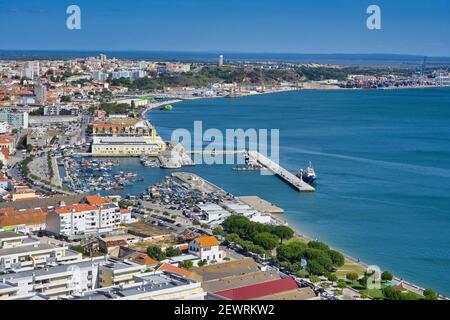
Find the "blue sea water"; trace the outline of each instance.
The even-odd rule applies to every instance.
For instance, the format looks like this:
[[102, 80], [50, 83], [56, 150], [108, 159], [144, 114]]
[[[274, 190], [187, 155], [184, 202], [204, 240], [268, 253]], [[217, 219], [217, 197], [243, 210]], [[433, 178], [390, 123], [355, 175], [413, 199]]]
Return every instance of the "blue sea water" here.
[[[280, 128], [280, 163], [289, 170], [296, 171], [311, 159], [318, 175], [317, 193], [299, 193], [274, 176], [262, 176], [256, 172], [234, 172], [230, 165], [202, 166], [185, 169], [194, 172], [236, 195], [258, 195], [285, 209], [284, 217], [295, 229], [312, 238], [317, 238], [344, 252], [369, 264], [379, 265], [382, 269], [393, 271], [396, 275], [425, 287], [431, 287], [445, 294], [450, 295], [450, 88], [374, 91], [303, 91], [227, 99], [211, 99], [187, 101], [176, 105], [171, 112], [156, 110], [147, 115], [164, 139], [169, 139], [173, 130], [179, 128], [193, 129], [194, 120], [202, 120], [204, 129], [211, 128], [225, 129], [230, 128]], [[158, 181], [171, 171], [141, 167], [137, 159], [122, 159], [124, 166], [131, 171], [137, 171], [145, 179], [144, 183], [126, 188], [125, 193], [142, 192], [147, 185]]]

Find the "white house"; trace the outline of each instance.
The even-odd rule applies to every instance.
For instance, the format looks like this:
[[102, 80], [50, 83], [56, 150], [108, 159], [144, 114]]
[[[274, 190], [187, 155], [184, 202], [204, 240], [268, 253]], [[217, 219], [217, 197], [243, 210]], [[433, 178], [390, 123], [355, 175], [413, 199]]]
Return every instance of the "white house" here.
[[189, 253], [198, 256], [202, 260], [206, 260], [208, 263], [213, 262], [222, 262], [224, 257], [224, 252], [220, 248], [220, 242], [213, 236], [200, 236], [189, 243]]

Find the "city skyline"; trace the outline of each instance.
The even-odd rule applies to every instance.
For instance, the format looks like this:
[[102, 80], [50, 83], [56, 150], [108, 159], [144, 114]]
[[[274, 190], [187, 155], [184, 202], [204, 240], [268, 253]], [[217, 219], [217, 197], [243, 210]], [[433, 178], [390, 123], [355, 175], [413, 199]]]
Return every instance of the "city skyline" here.
[[[220, 0], [206, 3], [202, 1], [134, 1], [132, 5], [126, 4], [122, 1], [96, 2], [80, 0], [75, 3], [63, 0], [56, 3], [46, 0], [37, 3], [28, 1], [0, 1], [0, 34], [3, 40], [0, 50], [71, 50], [81, 51], [94, 50], [117, 51], [154, 51], [242, 53], [332, 54], [400, 54], [450, 57], [450, 46], [448, 42], [450, 26], [450, 5], [442, 0], [430, 2], [418, 0], [412, 2], [400, 1], [393, 3], [384, 0], [372, 2], [365, 1], [357, 4], [347, 0], [336, 3], [326, 0], [316, 4], [290, 1], [277, 2], [270, 0], [260, 2], [248, 1], [244, 3]], [[67, 30], [66, 25], [66, 9], [71, 3], [81, 7], [81, 30]], [[369, 15], [365, 12], [370, 4], [377, 4], [381, 9], [381, 30], [369, 30], [365, 24]], [[37, 37], [38, 33], [45, 36]]]

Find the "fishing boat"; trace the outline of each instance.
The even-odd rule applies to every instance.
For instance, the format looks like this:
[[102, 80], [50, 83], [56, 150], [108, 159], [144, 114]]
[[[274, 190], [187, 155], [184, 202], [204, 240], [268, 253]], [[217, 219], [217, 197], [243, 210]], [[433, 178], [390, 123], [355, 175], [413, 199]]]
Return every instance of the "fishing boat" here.
[[307, 170], [301, 169], [299, 173], [296, 174], [297, 177], [301, 179], [305, 182], [309, 184], [313, 184], [315, 181], [317, 177], [316, 176], [314, 168], [313, 169], [312, 164], [310, 160], [309, 162], [309, 166], [305, 169]]

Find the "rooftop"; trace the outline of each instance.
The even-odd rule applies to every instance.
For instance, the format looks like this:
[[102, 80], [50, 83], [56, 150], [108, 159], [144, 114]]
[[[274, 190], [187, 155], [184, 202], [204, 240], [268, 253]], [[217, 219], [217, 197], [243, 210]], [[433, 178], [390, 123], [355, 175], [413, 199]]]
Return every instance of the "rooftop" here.
[[197, 238], [193, 241], [196, 242], [200, 247], [204, 247], [219, 246], [220, 244], [220, 242], [213, 236], [201, 236]]
[[246, 286], [243, 287], [216, 292], [216, 294], [225, 298], [233, 300], [245, 300], [254, 299], [275, 294], [293, 290], [298, 289], [298, 286], [295, 280], [291, 278], [283, 278], [285, 279], [280, 279], [257, 284]]
[[251, 258], [246, 258], [244, 259], [206, 266], [193, 269], [193, 272], [196, 279], [203, 281], [207, 281], [224, 278], [230, 276], [243, 275], [248, 273], [260, 271], [256, 262]]

